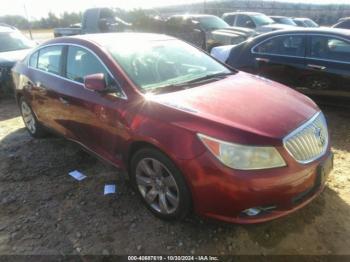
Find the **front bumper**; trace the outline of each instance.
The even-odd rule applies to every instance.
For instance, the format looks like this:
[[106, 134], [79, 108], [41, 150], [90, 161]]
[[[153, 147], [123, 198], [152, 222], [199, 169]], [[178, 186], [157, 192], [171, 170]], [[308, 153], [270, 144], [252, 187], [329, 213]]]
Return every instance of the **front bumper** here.
[[[290, 159], [287, 167], [273, 169], [252, 171], [245, 171], [233, 170], [224, 166], [210, 153], [206, 152], [197, 158], [192, 160], [180, 163], [181, 168], [191, 188], [194, 208], [197, 213], [205, 217], [212, 218], [227, 222], [245, 224], [265, 222], [274, 219], [287, 215], [303, 207], [313, 200], [324, 188], [326, 177], [321, 180], [318, 177], [318, 167], [329, 158], [333, 156], [329, 149], [325, 155], [316, 161], [306, 165], [299, 164]], [[247, 216], [241, 212], [252, 207], [274, 207], [255, 216]]]

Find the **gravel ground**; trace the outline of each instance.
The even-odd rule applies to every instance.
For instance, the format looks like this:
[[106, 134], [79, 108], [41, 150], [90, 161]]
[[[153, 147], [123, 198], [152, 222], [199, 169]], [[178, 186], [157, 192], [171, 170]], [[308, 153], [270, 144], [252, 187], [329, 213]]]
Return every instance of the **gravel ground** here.
[[[246, 226], [225, 224], [193, 217], [181, 222], [171, 223], [162, 221], [154, 217], [146, 210], [117, 170], [91, 157], [75, 144], [56, 137], [38, 140], [33, 139], [27, 134], [14, 101], [0, 101], [0, 254], [210, 254], [214, 255], [229, 254], [350, 254], [350, 131], [349, 112], [343, 109], [329, 108], [324, 109], [329, 121], [335, 159], [335, 168], [328, 179], [325, 191], [313, 202], [301, 210], [284, 218], [263, 224]], [[117, 183], [118, 195], [103, 196], [104, 183]], [[68, 176], [68, 172], [77, 169], [87, 175], [87, 179], [79, 182]]]

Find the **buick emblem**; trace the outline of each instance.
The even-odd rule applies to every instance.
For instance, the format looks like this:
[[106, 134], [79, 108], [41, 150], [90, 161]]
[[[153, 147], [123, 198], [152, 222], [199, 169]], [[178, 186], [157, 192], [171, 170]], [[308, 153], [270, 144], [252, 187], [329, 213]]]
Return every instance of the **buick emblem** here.
[[325, 138], [323, 132], [323, 130], [321, 128], [317, 127], [315, 127], [314, 130], [314, 134], [318, 142], [319, 146], [324, 146], [325, 142]]

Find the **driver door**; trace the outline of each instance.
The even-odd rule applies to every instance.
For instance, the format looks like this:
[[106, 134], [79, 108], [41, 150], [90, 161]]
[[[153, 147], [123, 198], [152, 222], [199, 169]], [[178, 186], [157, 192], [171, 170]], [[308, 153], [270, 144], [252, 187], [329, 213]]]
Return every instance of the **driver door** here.
[[84, 87], [84, 77], [88, 75], [99, 73], [103, 73], [105, 77], [107, 86], [115, 86], [115, 81], [109, 72], [106, 67], [96, 55], [83, 47], [72, 46], [68, 46], [65, 70], [66, 86], [68, 87], [59, 94], [60, 100], [65, 110], [64, 126], [68, 129], [73, 139], [79, 142], [92, 151], [119, 165], [120, 159], [115, 158], [120, 149], [121, 138], [125, 135], [124, 122], [121, 111], [127, 101], [120, 96], [122, 92], [108, 93], [101, 93], [89, 90]]

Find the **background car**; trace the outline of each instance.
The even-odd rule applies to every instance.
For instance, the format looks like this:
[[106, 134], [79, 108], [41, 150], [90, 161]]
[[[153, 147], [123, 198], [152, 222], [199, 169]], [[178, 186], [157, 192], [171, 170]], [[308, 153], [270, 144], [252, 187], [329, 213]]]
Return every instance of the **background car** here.
[[13, 27], [5, 24], [1, 24], [0, 27], [0, 97], [7, 95], [13, 95], [13, 90], [11, 78], [11, 69], [17, 61], [23, 59], [26, 55], [36, 44], [35, 42], [28, 39], [23, 35], [20, 31]]
[[316, 22], [309, 18], [293, 18], [293, 20], [297, 25], [297, 26], [302, 27], [306, 27], [315, 28], [320, 26], [316, 23]]
[[[244, 71], [260, 75], [279, 82], [292, 86], [305, 93], [312, 95], [329, 103], [339, 103], [348, 104], [350, 96], [350, 73], [349, 69], [350, 63], [350, 31], [339, 29], [331, 29], [324, 28], [320, 29], [290, 30], [285, 31], [273, 32], [259, 36], [251, 40], [232, 47], [229, 51], [225, 51], [230, 53], [225, 62], [231, 66]], [[212, 50], [213, 55], [218, 51]]]
[[44, 137], [46, 127], [81, 145], [91, 152], [119, 168], [127, 171], [131, 182], [138, 195], [150, 211], [158, 217], [169, 220], [184, 218], [192, 209], [200, 215], [229, 222], [242, 223], [257, 223], [284, 216], [306, 205], [322, 192], [327, 177], [332, 168], [332, 157], [325, 118], [319, 108], [307, 97], [285, 86], [228, 68], [200, 50], [180, 40], [165, 35], [121, 33], [117, 34], [94, 34], [77, 37], [57, 38], [42, 45], [36, 49], [13, 69], [17, 100], [28, 132], [34, 137]]
[[292, 18], [283, 16], [270, 16], [270, 18], [274, 20], [276, 23], [289, 25], [292, 26], [297, 26], [297, 25]]
[[236, 12], [232, 13], [225, 13], [222, 17], [229, 25], [238, 27], [242, 27], [251, 29], [255, 30], [257, 34], [265, 33], [276, 30], [287, 29], [293, 28], [293, 26], [282, 24], [277, 23], [272, 19], [264, 14], [260, 13], [252, 12]]
[[132, 29], [132, 25], [123, 20], [115, 15], [115, 14], [111, 8], [91, 8], [84, 11], [82, 18], [81, 23], [74, 24], [66, 28], [55, 28], [53, 32], [55, 37], [68, 36], [83, 34], [101, 33], [112, 32], [118, 32], [129, 31]]
[[241, 43], [250, 37], [255, 35], [255, 31], [246, 28], [232, 27], [228, 25], [225, 21], [218, 17], [213, 15], [189, 14], [184, 15], [178, 15], [170, 16], [165, 23], [163, 29], [163, 33], [170, 35], [194, 44], [209, 52], [213, 47], [217, 46]]
[[350, 17], [347, 17], [339, 19], [337, 23], [331, 27], [335, 28], [350, 29]]

